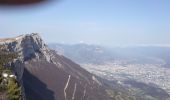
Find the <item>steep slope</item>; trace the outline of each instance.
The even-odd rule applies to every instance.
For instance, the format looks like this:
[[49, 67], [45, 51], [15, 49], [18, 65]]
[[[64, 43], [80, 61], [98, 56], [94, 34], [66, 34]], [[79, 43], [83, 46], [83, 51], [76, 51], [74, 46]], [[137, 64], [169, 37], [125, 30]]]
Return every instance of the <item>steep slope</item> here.
[[[46, 46], [38, 34], [31, 34], [27, 35], [23, 35], [15, 38], [9, 39], [2, 39], [0, 40], [0, 44], [5, 46], [6, 47], [8, 51], [18, 53], [19, 56], [18, 59], [23, 64], [18, 64], [24, 68], [22, 69], [16, 70], [15, 68], [17, 76], [22, 78], [23, 84], [24, 89], [25, 87], [25, 91], [26, 99], [29, 100], [113, 100], [115, 99], [109, 97], [106, 92], [105, 89], [106, 89], [104, 85], [98, 81], [96, 77], [80, 67], [80, 66], [76, 64], [70, 60], [62, 56], [57, 55]], [[13, 66], [17, 66], [15, 62]]]
[[[143, 98], [151, 98], [155, 100], [169, 100], [170, 96], [170, 78], [169, 76], [170, 70], [168, 67], [170, 55], [169, 54], [170, 49], [169, 47], [159, 46], [145, 46], [123, 47], [107, 48], [103, 47], [94, 45], [82, 44], [71, 44], [73, 45], [63, 44], [54, 43], [49, 45], [50, 48], [56, 50], [57, 53], [65, 56], [71, 59], [79, 64], [84, 68], [93, 73], [105, 79], [112, 81], [116, 81], [124, 87], [129, 87], [135, 91], [134, 93], [143, 97], [142, 100], [146, 100]], [[119, 85], [115, 85], [116, 88]]]

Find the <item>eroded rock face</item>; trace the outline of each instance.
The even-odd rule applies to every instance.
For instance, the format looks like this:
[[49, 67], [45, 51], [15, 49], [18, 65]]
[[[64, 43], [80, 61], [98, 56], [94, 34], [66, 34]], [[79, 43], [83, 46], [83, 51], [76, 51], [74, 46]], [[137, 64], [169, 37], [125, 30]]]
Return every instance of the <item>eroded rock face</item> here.
[[23, 99], [26, 100], [25, 94], [24, 91], [23, 80], [23, 76], [25, 65], [26, 62], [27, 64], [27, 61], [33, 59], [37, 59], [37, 60], [39, 59], [39, 55], [43, 55], [42, 58], [45, 59], [47, 60], [45, 61], [50, 61], [50, 59], [48, 58], [50, 58], [48, 54], [46, 54], [46, 51], [49, 51], [47, 47], [46, 49], [46, 46], [38, 34], [33, 33], [33, 34], [26, 35], [22, 35], [15, 38], [0, 39], [0, 45], [3, 45], [3, 49], [4, 49], [11, 52], [17, 53], [18, 57], [17, 59], [14, 59], [14, 61], [10, 63], [10, 66], [12, 66], [12, 68], [17, 77], [18, 82], [22, 85], [22, 89], [23, 91], [22, 96], [23, 94]]
[[26, 100], [25, 91], [23, 84], [23, 76], [25, 64], [21, 61], [19, 60], [14, 60], [11, 64], [12, 69], [16, 75], [17, 77], [18, 82], [21, 84], [22, 92], [22, 94], [23, 100]]
[[17, 77], [18, 81], [22, 84], [23, 90], [24, 100], [26, 99], [31, 100], [113, 100], [108, 97], [105, 91], [105, 89], [102, 85], [97, 79], [97, 78], [70, 60], [62, 56], [57, 54], [49, 49], [38, 34], [32, 33], [34, 34], [22, 35], [15, 38], [1, 39], [0, 40], [0, 44], [5, 46], [6, 50], [17, 53], [19, 55], [17, 60], [16, 58], [12, 64], [12, 66], [14, 71], [17, 75]]
[[41, 38], [37, 33], [31, 33], [33, 34], [22, 35], [15, 38], [2, 39], [0, 40], [0, 44], [5, 45], [8, 50], [9, 51], [18, 53], [19, 55], [20, 60], [25, 61], [29, 60], [33, 58], [38, 58], [40, 53], [42, 55], [43, 55], [47, 61], [50, 61], [50, 57], [47, 53], [49, 50]]
[[[17, 59], [15, 59], [11, 65], [13, 69], [13, 71], [17, 74], [17, 78], [20, 83], [21, 83], [23, 90], [23, 99], [26, 100], [81, 100], [116, 100], [116, 95], [120, 96], [120, 93], [123, 97], [124, 98], [128, 98], [122, 100], [127, 100], [132, 97], [136, 98], [130, 94], [122, 88], [119, 86], [115, 85], [114, 91], [112, 91], [112, 87], [104, 82], [103, 81], [103, 80], [88, 72], [82, 68], [77, 64], [73, 62], [69, 59], [61, 55], [56, 54], [56, 52], [49, 49], [38, 34], [32, 33], [34, 34], [22, 35], [15, 38], [1, 39], [0, 40], [0, 44], [5, 46], [6, 50], [17, 53], [19, 55]], [[130, 99], [131, 100], [142, 100], [140, 99]]]

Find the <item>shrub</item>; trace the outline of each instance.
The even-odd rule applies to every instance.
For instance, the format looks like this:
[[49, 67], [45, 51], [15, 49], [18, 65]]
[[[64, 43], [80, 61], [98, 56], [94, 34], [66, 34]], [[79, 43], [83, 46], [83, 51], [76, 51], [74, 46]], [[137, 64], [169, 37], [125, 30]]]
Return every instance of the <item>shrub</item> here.
[[19, 86], [15, 80], [16, 79], [9, 79], [9, 82], [7, 86], [7, 90], [8, 100], [21, 100], [22, 99], [21, 94], [21, 87], [19, 87]]
[[6, 66], [5, 65], [10, 62], [14, 60], [12, 59], [14, 59], [18, 56], [16, 54], [5, 51], [2, 51], [0, 48], [0, 92], [7, 93], [7, 96], [8, 100], [22, 100], [22, 97], [21, 92], [22, 94], [21, 88], [18, 83], [16, 79], [14, 78], [9, 78], [5, 79], [7, 80], [7, 83], [6, 81], [4, 85], [4, 83], [2, 75], [3, 72], [10, 74], [12, 73], [12, 70]]

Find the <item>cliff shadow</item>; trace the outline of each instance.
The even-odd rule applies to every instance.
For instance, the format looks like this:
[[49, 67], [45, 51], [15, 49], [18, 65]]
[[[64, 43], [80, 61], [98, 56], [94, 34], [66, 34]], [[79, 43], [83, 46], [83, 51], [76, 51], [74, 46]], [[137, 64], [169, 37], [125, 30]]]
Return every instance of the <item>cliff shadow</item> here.
[[35, 76], [30, 73], [26, 68], [24, 68], [23, 79], [23, 83], [25, 90], [26, 98], [29, 100], [55, 100], [54, 93], [54, 92], [48, 89], [46, 84], [44, 83]]

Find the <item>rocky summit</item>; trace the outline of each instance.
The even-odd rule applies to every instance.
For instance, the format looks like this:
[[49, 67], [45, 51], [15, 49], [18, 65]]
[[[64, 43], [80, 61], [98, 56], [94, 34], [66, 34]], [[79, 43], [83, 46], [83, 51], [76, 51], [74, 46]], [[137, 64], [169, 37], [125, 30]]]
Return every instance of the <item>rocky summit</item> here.
[[36, 33], [31, 33], [33, 34], [22, 35], [14, 38], [0, 39], [0, 45], [7, 51], [16, 53], [18, 56], [10, 65], [11, 69], [15, 72], [18, 82], [21, 84], [22, 90], [22, 94], [23, 100], [141, 100], [140, 98], [136, 98], [135, 96], [130, 94], [129, 90], [125, 89], [119, 85], [114, 84], [110, 85], [107, 81], [100, 78], [90, 73], [69, 59], [63, 56], [58, 54], [54, 51], [49, 49], [47, 45], [43, 42], [42, 38]]
[[63, 56], [58, 55], [53, 51], [49, 49], [38, 34], [34, 33], [32, 34], [22, 35], [15, 38], [0, 39], [0, 44], [4, 46], [7, 51], [16, 53], [19, 55], [17, 59], [15, 59], [13, 63], [11, 65], [17, 76], [18, 80], [22, 85], [23, 89], [23, 99], [26, 100], [112, 100], [107, 94], [104, 87], [96, 77], [85, 70], [78, 65]]

